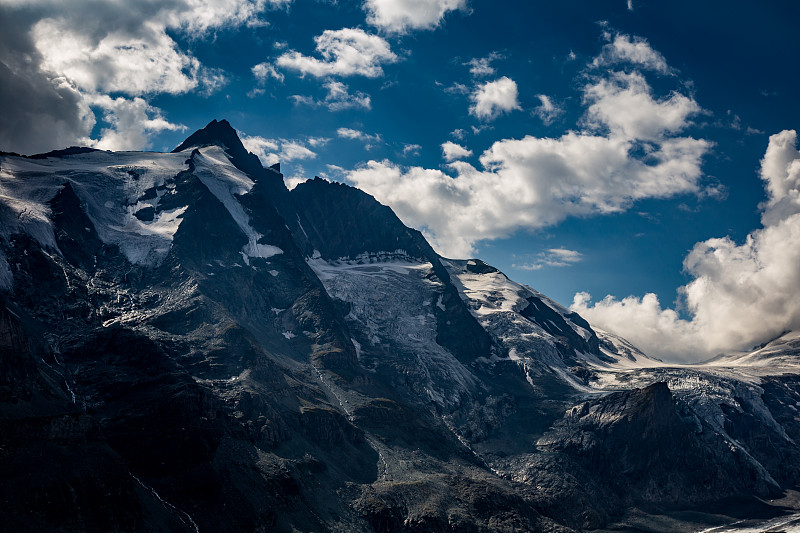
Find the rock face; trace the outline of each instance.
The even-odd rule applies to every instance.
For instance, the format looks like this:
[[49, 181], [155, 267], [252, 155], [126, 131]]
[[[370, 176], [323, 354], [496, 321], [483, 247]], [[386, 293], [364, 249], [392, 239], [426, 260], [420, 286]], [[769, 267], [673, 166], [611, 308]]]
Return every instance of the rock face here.
[[[800, 478], [796, 342], [785, 339], [753, 356], [763, 370], [744, 372], [749, 366], [670, 367], [648, 358], [623, 340], [593, 328], [580, 317], [479, 260], [459, 261], [439, 257], [419, 232], [404, 226], [391, 210], [357, 189], [315, 178], [288, 192], [278, 167], [263, 168], [226, 121], [213, 121], [169, 154], [119, 153], [74, 148], [35, 156], [0, 155], [0, 510], [11, 531], [559, 531], [605, 527], [629, 511], [713, 509], [723, 501], [744, 501], [796, 486]], [[780, 374], [764, 370], [777, 356], [782, 362]]]

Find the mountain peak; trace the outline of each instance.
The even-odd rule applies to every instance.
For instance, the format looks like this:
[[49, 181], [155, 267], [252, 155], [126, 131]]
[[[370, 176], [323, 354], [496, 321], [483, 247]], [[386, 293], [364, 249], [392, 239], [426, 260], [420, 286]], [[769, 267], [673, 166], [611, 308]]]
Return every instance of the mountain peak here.
[[[218, 121], [214, 119], [203, 128], [198, 130], [191, 135], [182, 143], [171, 152], [175, 153], [185, 151], [190, 149], [216, 145], [222, 148], [228, 155], [232, 163], [238, 168], [249, 175], [256, 181], [265, 174], [260, 159], [245, 148], [239, 137], [237, 132], [226, 119]], [[284, 187], [280, 170], [280, 164], [269, 167], [270, 172], [266, 173], [277, 177], [280, 182], [280, 187]]]
[[198, 130], [188, 137], [184, 142], [172, 151], [174, 153], [179, 152], [196, 147], [212, 145], [219, 145], [226, 149], [234, 157], [247, 153], [236, 131], [226, 119], [219, 121], [214, 119], [203, 128]]

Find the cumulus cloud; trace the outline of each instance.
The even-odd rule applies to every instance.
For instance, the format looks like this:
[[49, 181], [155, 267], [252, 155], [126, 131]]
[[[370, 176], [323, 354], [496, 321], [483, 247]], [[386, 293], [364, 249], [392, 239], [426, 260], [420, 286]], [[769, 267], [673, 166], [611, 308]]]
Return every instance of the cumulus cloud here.
[[581, 253], [577, 251], [563, 248], [551, 248], [539, 253], [533, 262], [520, 264], [513, 264], [511, 267], [529, 271], [539, 270], [545, 267], [567, 267], [582, 261], [583, 257]]
[[150, 26], [133, 36], [122, 33], [105, 33], [94, 36], [69, 17], [44, 19], [33, 26], [33, 35], [44, 60], [42, 66], [45, 70], [61, 73], [86, 92], [111, 92], [134, 95], [158, 92], [181, 94], [197, 88], [205, 79], [212, 80], [214, 75], [205, 72], [197, 59], [182, 52], [163, 27], [159, 28]]
[[455, 176], [436, 170], [417, 167], [403, 168], [389, 161], [370, 161], [348, 174], [348, 180], [393, 208], [406, 224], [422, 228], [437, 250], [449, 257], [466, 257], [472, 255], [476, 241], [503, 237], [520, 228], [539, 228], [558, 223], [568, 216], [584, 216], [622, 211], [639, 199], [668, 197], [679, 193], [698, 192], [702, 158], [710, 146], [706, 141], [691, 139], [665, 139], [660, 147], [640, 159], [631, 154], [635, 143], [625, 139], [570, 132], [557, 139], [527, 137], [517, 140], [503, 140], [496, 142], [480, 156], [481, 170], [465, 162], [455, 161], [450, 164]]
[[221, 74], [205, 67], [195, 58], [180, 48], [170, 35], [170, 31], [178, 31], [198, 37], [210, 31], [254, 22], [267, 6], [287, 2], [266, 2], [262, 0], [171, 0], [158, 3], [141, 1], [121, 2], [93, 2], [86, 0], [75, 0], [66, 5], [60, 2], [42, 2], [37, 5], [47, 7], [31, 27], [32, 37], [43, 60], [41, 68], [64, 75], [85, 92], [117, 93], [136, 96], [152, 93], [181, 94], [199, 87], [220, 86]]
[[482, 120], [493, 120], [502, 114], [521, 109], [518, 100], [518, 90], [516, 82], [505, 76], [498, 79], [477, 86], [470, 97], [473, 103], [469, 110], [472, 115]]
[[350, 93], [348, 86], [340, 81], [328, 80], [323, 85], [327, 90], [327, 95], [322, 99], [317, 100], [310, 96], [298, 95], [293, 95], [291, 98], [298, 104], [308, 105], [314, 107], [326, 107], [332, 111], [338, 111], [357, 108], [371, 110], [371, 97], [365, 93], [358, 91], [354, 93]]
[[[140, 135], [146, 136], [166, 128], [154, 127], [161, 119], [161, 112], [138, 101], [161, 93], [180, 94], [192, 91], [213, 91], [227, 81], [222, 72], [204, 66], [188, 52], [181, 49], [171, 36], [176, 33], [197, 37], [221, 28], [264, 23], [258, 18], [267, 8], [286, 6], [286, 0], [182, 0], [111, 2], [41, 0], [37, 2], [4, 2], [0, 7], [0, 90], [4, 96], [0, 102], [0, 136], [5, 148], [26, 152], [49, 149], [70, 144], [91, 144], [90, 134], [96, 121], [91, 105], [110, 120], [106, 133], [115, 136], [114, 146], [130, 139], [132, 148], [149, 144]], [[145, 121], [132, 126], [139, 133], [121, 134], [133, 115]], [[103, 106], [104, 96], [122, 97], [125, 103]], [[93, 142], [111, 143], [111, 137], [106, 136]], [[132, 115], [123, 109], [146, 110]]]
[[466, 8], [467, 0], [365, 0], [364, 7], [367, 13], [367, 22], [388, 32], [399, 33], [404, 33], [410, 30], [425, 29], [431, 29], [438, 26], [447, 12]]
[[[421, 228], [439, 252], [450, 257], [472, 256], [478, 241], [504, 237], [520, 229], [534, 229], [556, 224], [570, 216], [587, 216], [624, 211], [640, 199], [672, 197], [679, 194], [705, 194], [701, 181], [703, 159], [713, 145], [707, 140], [678, 135], [701, 109], [692, 98], [675, 93], [663, 98], [656, 97], [641, 73], [612, 72], [589, 78], [584, 88], [584, 130], [568, 132], [556, 138], [525, 137], [497, 141], [479, 156], [479, 168], [465, 161], [452, 160], [446, 171], [416, 167], [402, 167], [388, 160], [368, 162], [348, 173], [347, 179], [393, 208], [405, 223]], [[506, 99], [505, 109], [517, 106], [515, 85], [512, 97]], [[491, 115], [499, 111], [487, 104], [482, 114]]]
[[473, 152], [470, 150], [462, 146], [451, 141], [447, 141], [441, 145], [443, 156], [448, 163], [458, 159], [461, 159], [472, 156]]
[[[652, 48], [647, 40], [643, 38], [624, 34], [617, 34], [612, 37], [609, 33], [610, 43], [606, 44], [599, 55], [594, 59], [592, 65], [596, 67], [612, 65], [619, 63], [627, 63], [642, 68], [652, 70], [665, 75], [673, 73], [664, 56]], [[633, 8], [629, 2], [629, 10]]]
[[564, 113], [563, 109], [554, 103], [550, 97], [546, 95], [541, 94], [536, 96], [540, 101], [540, 105], [533, 110], [533, 115], [538, 117], [546, 125], [550, 125], [559, 117]]
[[311, 138], [303, 140], [295, 139], [273, 139], [256, 136], [252, 136], [239, 132], [242, 142], [246, 149], [259, 157], [263, 165], [270, 166], [279, 163], [288, 163], [293, 161], [313, 159], [318, 155], [312, 148], [326, 144], [329, 139], [325, 138]]
[[383, 76], [382, 65], [395, 62], [399, 59], [391, 50], [389, 43], [379, 36], [370, 34], [359, 28], [345, 28], [338, 30], [326, 30], [315, 38], [316, 50], [322, 58], [307, 56], [299, 52], [292, 50], [281, 55], [275, 60], [278, 66], [316, 77], [358, 75], [373, 78]]
[[762, 205], [762, 227], [751, 232], [742, 244], [738, 244], [728, 237], [711, 239], [696, 244], [684, 261], [684, 268], [693, 280], [679, 289], [679, 303], [689, 318], [684, 320], [674, 309], [664, 308], [653, 293], [640, 298], [632, 296], [619, 300], [609, 295], [594, 304], [587, 293], [577, 293], [571, 308], [598, 326], [622, 335], [648, 353], [679, 361], [698, 361], [720, 353], [746, 349], [775, 337], [785, 331], [800, 328], [800, 184], [800, 153], [797, 149], [797, 133], [791, 129], [772, 136], [761, 164], [761, 177], [765, 184], [767, 199]]
[[588, 105], [586, 120], [593, 127], [607, 127], [613, 135], [649, 141], [658, 139], [667, 134], [679, 132], [689, 125], [689, 118], [702, 110], [695, 100], [690, 97], [674, 92], [665, 98], [659, 99], [654, 98], [651, 88], [641, 73], [635, 72], [631, 73], [613, 72], [608, 76], [584, 88], [584, 100]]

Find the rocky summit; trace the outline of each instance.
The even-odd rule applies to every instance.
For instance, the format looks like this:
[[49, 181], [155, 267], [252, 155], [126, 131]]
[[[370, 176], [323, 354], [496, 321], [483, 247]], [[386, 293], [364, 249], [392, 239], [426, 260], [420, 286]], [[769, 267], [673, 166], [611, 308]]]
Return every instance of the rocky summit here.
[[6, 531], [226, 531], [457, 532], [606, 530], [691, 531], [715, 527], [753, 516], [778, 516], [789, 511], [771, 502], [800, 484], [800, 335], [790, 332], [751, 352], [722, 356], [701, 365], [672, 365], [652, 358], [480, 260], [452, 260], [438, 256], [419, 231], [406, 227], [390, 209], [358, 189], [316, 178], [287, 190], [278, 166], [266, 168], [244, 148], [233, 128], [225, 121], [212, 121], [169, 154], [70, 149], [32, 156], [0, 154], [0, 511]]

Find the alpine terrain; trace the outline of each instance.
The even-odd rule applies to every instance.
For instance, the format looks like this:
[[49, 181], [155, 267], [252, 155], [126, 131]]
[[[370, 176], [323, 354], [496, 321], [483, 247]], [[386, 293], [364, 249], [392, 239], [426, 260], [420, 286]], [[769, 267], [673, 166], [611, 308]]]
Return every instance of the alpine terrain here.
[[792, 518], [789, 502], [800, 482], [800, 332], [790, 332], [751, 352], [721, 356], [702, 365], [672, 365], [648, 357], [622, 338], [596, 328], [536, 290], [516, 283], [482, 260], [451, 260], [438, 256], [419, 231], [406, 227], [390, 209], [356, 188], [315, 178], [288, 191], [278, 165], [266, 168], [245, 148], [228, 122], [214, 120], [170, 153], [110, 152], [77, 147], [33, 156], [0, 154], [0, 514], [6, 531], [227, 531], [456, 532], [609, 530], [692, 531], [720, 527], [755, 516]]

